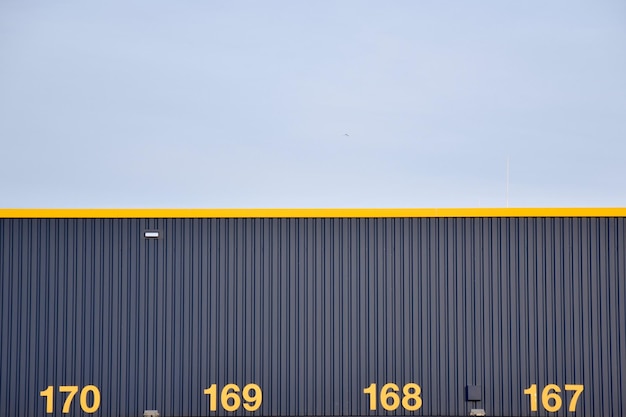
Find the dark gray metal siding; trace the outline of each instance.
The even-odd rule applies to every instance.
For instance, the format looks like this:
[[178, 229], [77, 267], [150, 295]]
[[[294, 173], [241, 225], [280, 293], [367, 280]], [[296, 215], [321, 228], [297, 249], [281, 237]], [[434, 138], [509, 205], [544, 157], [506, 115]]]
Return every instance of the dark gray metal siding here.
[[[401, 407], [395, 412], [370, 412], [363, 389], [371, 384], [416, 382], [422, 387], [423, 406], [415, 415], [468, 415], [471, 408], [484, 408], [488, 415], [510, 416], [533, 415], [626, 416], [626, 235], [624, 218], [419, 218], [405, 219], [0, 219], [0, 416], [45, 416], [45, 401], [38, 393], [50, 385], [98, 385], [103, 400], [97, 416], [139, 416], [147, 409], [158, 409], [163, 417], [212, 415], [204, 389], [212, 385], [257, 383], [263, 390], [263, 403], [257, 415], [335, 415], [404, 414]], [[541, 388], [550, 383], [585, 385], [575, 413], [566, 411], [571, 393], [563, 393], [563, 408], [556, 414], [541, 409]], [[529, 398], [522, 391], [533, 383], [539, 386], [539, 412], [530, 412]], [[482, 402], [466, 403], [464, 389], [469, 383], [482, 386]], [[162, 239], [146, 241], [141, 234], [150, 228], [162, 231]], [[60, 415], [64, 395], [55, 395], [55, 415]], [[70, 415], [81, 415], [77, 396]]]

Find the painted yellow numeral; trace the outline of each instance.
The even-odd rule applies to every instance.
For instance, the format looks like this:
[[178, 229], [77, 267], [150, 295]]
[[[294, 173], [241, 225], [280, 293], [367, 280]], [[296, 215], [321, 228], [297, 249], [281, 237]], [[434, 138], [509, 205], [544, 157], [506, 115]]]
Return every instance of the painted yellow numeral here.
[[53, 407], [54, 387], [52, 386], [48, 386], [47, 389], [40, 392], [40, 396], [45, 397], [46, 399], [46, 413], [51, 414], [49, 413], [53, 413]]
[[[381, 390], [380, 397], [381, 404], [384, 409], [388, 411], [394, 411], [399, 407], [400, 403], [400, 399], [397, 392], [399, 392], [399, 388], [396, 384], [392, 383], [388, 383], [383, 386]], [[391, 403], [389, 402], [391, 399]]]
[[411, 411], [415, 411], [422, 407], [422, 400], [420, 396], [421, 392], [421, 388], [418, 384], [412, 383], [407, 383], [403, 388], [403, 394], [402, 405], [406, 410]]
[[562, 400], [558, 393], [562, 391], [556, 384], [550, 384], [543, 388], [542, 395], [542, 404], [546, 411], [553, 412], [559, 411], [562, 405]]
[[[402, 387], [403, 397], [401, 399], [398, 393], [400, 390], [397, 384], [393, 383], [387, 383], [382, 388], [380, 392], [380, 404], [382, 408], [388, 411], [393, 411], [399, 408], [400, 404], [406, 411], [415, 411], [422, 407], [422, 400], [420, 396], [421, 392], [421, 387], [415, 383], [408, 383]], [[363, 389], [364, 394], [369, 395], [369, 409], [375, 412], [377, 405], [377, 385], [374, 383]]]
[[[237, 410], [240, 406], [241, 401], [239, 395], [236, 394], [241, 391], [238, 386], [234, 384], [228, 384], [222, 389], [221, 396], [221, 403], [224, 410], [232, 412]], [[233, 400], [231, 405], [230, 400]]]
[[530, 408], [532, 412], [534, 412], [538, 411], [537, 385], [533, 383], [530, 387], [524, 390], [524, 394], [530, 396]]
[[[557, 412], [562, 408], [563, 400], [560, 394], [562, 391], [558, 385], [554, 384], [547, 384], [542, 391], [541, 398], [542, 405], [545, 410], [549, 412]], [[579, 384], [565, 384], [565, 391], [575, 391], [570, 401], [568, 409], [569, 412], [575, 412], [578, 400], [584, 389], [584, 386]], [[534, 412], [538, 411], [538, 401], [537, 394], [538, 390], [536, 384], [533, 384], [522, 392], [526, 395], [530, 395], [530, 409]]]
[[212, 411], [217, 411], [217, 384], [213, 384], [208, 388], [204, 390], [204, 395], [209, 395], [209, 410]]
[[[80, 405], [82, 410], [86, 413], [91, 414], [96, 412], [99, 408], [101, 400], [100, 391], [96, 386], [92, 385], [87, 385], [81, 390], [80, 397]], [[92, 393], [93, 399], [91, 407], [87, 403], [88, 393]]]
[[[252, 383], [247, 385], [243, 389], [242, 394], [244, 401], [243, 405], [246, 410], [252, 412], [257, 410], [260, 408], [262, 401], [262, 392], [260, 388], [257, 384]], [[253, 392], [252, 396], [249, 392]]]
[[[93, 385], [87, 385], [81, 390], [80, 397], [80, 406], [83, 412], [90, 414], [94, 413], [99, 409], [101, 398], [99, 389]], [[69, 414], [72, 402], [79, 390], [79, 386], [59, 386], [58, 389], [60, 393], [66, 393], [68, 394], [63, 404], [62, 411], [63, 414]], [[54, 386], [48, 386], [46, 390], [40, 392], [40, 396], [45, 397], [46, 399], [46, 413], [50, 414], [54, 412]], [[91, 406], [87, 405], [88, 394], [91, 393], [93, 397], [93, 401]]]
[[569, 405], [568, 411], [572, 412], [576, 412], [576, 408], [577, 402], [584, 389], [584, 385], [580, 384], [566, 384], [565, 386], [565, 390], [568, 391], [574, 391], [574, 395], [573, 395]]
[[66, 414], [69, 413], [71, 403], [74, 397], [78, 391], [78, 386], [60, 386], [59, 388], [59, 392], [63, 393], [67, 393], [69, 394], [66, 398], [62, 409], [62, 413]]
[[[235, 384], [228, 384], [223, 387], [220, 393], [220, 402], [222, 407], [225, 411], [232, 412], [236, 411], [241, 407], [242, 403], [241, 397], [243, 398], [243, 406], [245, 410], [253, 412], [259, 409], [262, 403], [262, 390], [257, 384], [251, 383], [244, 386], [243, 390], [240, 390], [239, 386]], [[213, 384], [202, 392], [209, 397], [209, 411], [217, 411], [217, 384]], [[239, 395], [241, 391], [241, 396]]]
[[376, 390], [376, 385], [377, 384], [373, 383], [369, 386], [365, 388], [364, 388], [363, 392], [367, 395], [369, 395], [369, 409], [373, 411], [376, 410], [377, 401], [376, 396], [377, 395]]

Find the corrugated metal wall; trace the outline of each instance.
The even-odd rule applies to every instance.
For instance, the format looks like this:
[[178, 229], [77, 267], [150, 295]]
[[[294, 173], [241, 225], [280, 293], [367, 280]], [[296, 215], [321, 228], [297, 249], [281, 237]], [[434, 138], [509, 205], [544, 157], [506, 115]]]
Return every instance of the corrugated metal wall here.
[[[217, 399], [218, 412], [209, 412], [209, 399], [202, 391], [212, 385], [258, 383], [264, 399], [256, 415], [332, 415], [409, 414], [401, 408], [393, 412], [369, 411], [369, 397], [362, 391], [372, 383], [420, 384], [423, 405], [414, 415], [468, 415], [471, 408], [484, 408], [488, 415], [510, 416], [531, 415], [626, 416], [626, 238], [624, 218], [418, 218], [404, 219], [0, 219], [0, 416], [45, 416], [46, 399], [39, 394], [48, 387], [97, 385], [103, 398], [96, 416], [139, 416], [147, 409], [158, 409], [162, 416], [249, 415], [242, 407], [236, 413], [225, 413]], [[547, 384], [585, 384], [575, 412], [567, 411], [572, 392], [562, 392], [563, 405], [557, 413], [549, 413], [542, 407], [541, 392]], [[538, 412], [530, 412], [530, 397], [522, 392], [532, 384], [539, 386]], [[481, 385], [482, 402], [466, 402], [465, 385]], [[60, 415], [66, 394], [56, 393], [54, 415]], [[143, 230], [159, 230], [163, 237], [157, 240], [144, 240]], [[76, 395], [69, 415], [83, 415]]]

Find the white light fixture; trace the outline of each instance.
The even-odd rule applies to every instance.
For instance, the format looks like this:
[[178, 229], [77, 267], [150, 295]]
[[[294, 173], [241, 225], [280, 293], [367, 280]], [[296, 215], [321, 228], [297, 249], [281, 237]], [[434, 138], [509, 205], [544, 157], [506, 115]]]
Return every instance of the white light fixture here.
[[149, 239], [158, 239], [160, 236], [160, 232], [158, 231], [144, 231], [144, 238]]

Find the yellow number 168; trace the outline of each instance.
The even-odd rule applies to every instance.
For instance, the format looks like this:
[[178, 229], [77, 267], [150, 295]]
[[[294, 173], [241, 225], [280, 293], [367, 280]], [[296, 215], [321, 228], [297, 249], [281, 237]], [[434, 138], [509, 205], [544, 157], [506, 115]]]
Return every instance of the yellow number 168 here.
[[[415, 383], [408, 383], [404, 385], [402, 391], [403, 395], [401, 400], [398, 393], [401, 389], [394, 383], [388, 383], [382, 386], [380, 393], [380, 404], [382, 408], [388, 411], [396, 410], [402, 404], [403, 408], [408, 411], [415, 411], [422, 407], [422, 400], [420, 396], [421, 392], [421, 387]], [[368, 387], [364, 388], [363, 392], [370, 396], [369, 407], [370, 410], [376, 410], [377, 404], [377, 387], [376, 383], [372, 383]]]

